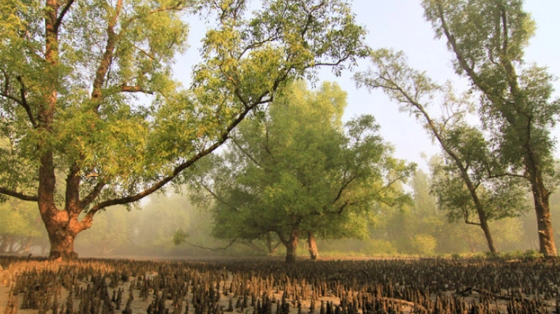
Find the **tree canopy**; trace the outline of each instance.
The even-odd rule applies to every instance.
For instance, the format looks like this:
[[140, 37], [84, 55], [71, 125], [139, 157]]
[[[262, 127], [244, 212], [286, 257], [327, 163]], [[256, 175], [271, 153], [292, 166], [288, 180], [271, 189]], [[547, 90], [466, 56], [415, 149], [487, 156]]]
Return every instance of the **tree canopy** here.
[[[312, 68], [323, 65], [333, 66], [337, 74], [362, 53], [363, 28], [357, 25], [346, 0], [278, 0], [262, 2], [262, 7], [251, 11], [244, 0], [196, 1], [170, 1], [166, 0], [66, 1], [47, 0], [43, 2], [2, 1], [0, 8], [0, 98], [1, 139], [9, 143], [0, 149], [0, 194], [37, 203], [51, 241], [51, 257], [73, 258], [74, 236], [91, 226], [95, 214], [109, 206], [133, 203], [157, 191], [180, 176], [183, 171], [226, 141], [231, 131], [256, 108], [272, 100], [277, 89], [294, 78], [313, 75]], [[186, 48], [188, 29], [186, 12], [202, 13], [209, 22], [201, 48], [202, 62], [194, 67], [191, 86], [184, 88], [173, 78], [171, 70], [175, 56]]]
[[471, 84], [473, 93], [480, 97], [478, 109], [484, 127], [491, 135], [491, 143], [497, 147], [496, 153], [511, 175], [525, 178], [531, 186], [539, 236], [540, 252], [548, 256], [557, 255], [550, 212], [549, 197], [555, 187], [551, 177], [555, 175], [553, 153], [556, 142], [550, 132], [560, 116], [560, 99], [552, 99], [553, 88], [551, 84], [553, 77], [546, 69], [533, 64], [526, 64], [523, 58], [525, 49], [534, 33], [535, 23], [524, 9], [522, 0], [478, 0], [474, 1], [458, 0], [423, 0], [426, 19], [432, 24], [437, 36], [445, 38], [449, 49], [454, 56], [453, 64], [457, 74], [467, 77]]
[[[286, 261], [295, 261], [295, 250], [300, 236], [327, 238], [364, 237], [367, 233], [366, 215], [379, 203], [398, 204], [407, 201], [407, 196], [399, 190], [398, 184], [406, 180], [414, 170], [414, 166], [391, 157], [392, 148], [380, 138], [373, 116], [364, 116], [356, 118], [343, 125], [341, 119], [347, 96], [336, 84], [325, 83], [316, 91], [310, 91], [300, 82], [287, 88], [257, 119], [245, 122], [235, 133], [227, 151], [220, 155], [216, 155], [194, 180], [193, 191], [206, 190], [209, 194], [215, 221], [214, 234], [220, 238], [255, 239], [273, 231], [287, 248]], [[199, 199], [205, 195], [197, 195]]]
[[[404, 53], [383, 49], [371, 53], [372, 68], [355, 76], [357, 83], [369, 89], [380, 88], [392, 99], [401, 105], [402, 109], [409, 112], [419, 120], [430, 135], [439, 145], [442, 151], [441, 162], [433, 168], [432, 192], [437, 195], [440, 208], [447, 211], [451, 221], [461, 219], [466, 223], [480, 226], [485, 235], [490, 252], [497, 253], [488, 224], [492, 220], [515, 216], [523, 212], [525, 200], [523, 186], [519, 179], [503, 175], [506, 168], [495, 155], [489, 142], [481, 131], [466, 121], [473, 105], [468, 95], [457, 96], [449, 83], [444, 85], [438, 84], [429, 78], [426, 74], [412, 68], [407, 64]], [[434, 116], [429, 110], [439, 104], [443, 114]]]

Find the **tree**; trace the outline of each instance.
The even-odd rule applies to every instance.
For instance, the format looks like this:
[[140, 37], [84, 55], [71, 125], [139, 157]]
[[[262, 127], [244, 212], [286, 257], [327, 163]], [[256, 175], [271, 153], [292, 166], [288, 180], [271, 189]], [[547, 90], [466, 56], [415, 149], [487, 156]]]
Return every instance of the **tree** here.
[[[314, 75], [313, 68], [323, 65], [331, 66], [338, 74], [361, 53], [364, 30], [356, 24], [346, 0], [284, 0], [264, 1], [262, 9], [249, 12], [245, 0], [195, 0], [101, 1], [47, 0], [43, 2], [7, 0], [0, 3], [0, 99], [1, 139], [6, 143], [0, 150], [0, 194], [37, 203], [51, 243], [50, 258], [75, 259], [74, 242], [76, 235], [91, 227], [95, 215], [107, 207], [134, 203], [174, 182], [181, 183], [182, 173], [204, 156], [212, 152], [227, 140], [231, 131], [255, 109], [272, 100], [277, 89], [297, 77]], [[172, 77], [171, 68], [175, 55], [186, 47], [187, 25], [183, 20], [184, 12], [202, 11], [211, 23], [202, 44], [202, 62], [194, 68], [191, 87], [184, 89]]]
[[262, 113], [259, 120], [248, 121], [239, 128], [223, 156], [213, 156], [213, 160], [209, 166], [213, 171], [202, 171], [203, 175], [193, 181], [195, 186], [204, 188], [211, 196], [215, 222], [214, 235], [219, 238], [255, 239], [271, 232], [276, 233], [287, 250], [285, 262], [295, 262], [299, 237], [307, 236], [311, 257], [316, 258], [318, 253], [314, 241], [315, 237], [326, 238], [363, 237], [368, 229], [365, 216], [375, 203], [381, 202], [393, 204], [404, 202], [408, 197], [396, 190], [395, 185], [411, 175], [415, 167], [390, 157], [391, 149], [379, 136], [377, 127], [372, 116], [363, 116], [350, 121], [343, 127], [341, 119], [346, 102], [345, 94], [336, 84], [324, 83], [316, 93], [311, 91], [301, 82], [287, 88], [269, 107], [267, 112]]
[[[440, 180], [435, 182], [431, 187], [438, 197], [438, 203], [443, 209], [448, 210], [452, 219], [456, 218], [457, 212], [461, 213], [465, 223], [478, 225], [484, 232], [490, 252], [497, 253], [488, 223], [492, 220], [517, 215], [521, 210], [524, 199], [520, 181], [503, 175], [504, 165], [493, 158], [493, 152], [489, 150], [490, 145], [478, 129], [466, 123], [466, 117], [470, 105], [468, 96], [458, 97], [453, 93], [450, 84], [443, 86], [437, 84], [424, 74], [408, 66], [403, 53], [382, 49], [370, 53], [374, 68], [356, 75], [355, 78], [358, 84], [370, 89], [380, 88], [392, 99], [401, 104], [402, 108], [419, 119], [429, 133], [439, 144], [443, 152], [444, 165], [438, 168], [435, 174]], [[433, 118], [427, 108], [437, 102], [441, 101], [446, 115], [438, 119]], [[471, 220], [473, 211], [478, 218], [476, 222]]]
[[540, 252], [546, 256], [557, 256], [550, 211], [549, 198], [554, 188], [553, 181], [549, 179], [554, 173], [553, 153], [555, 142], [550, 133], [558, 118], [560, 111], [560, 100], [551, 100], [553, 89], [551, 82], [553, 78], [544, 68], [525, 64], [523, 58], [524, 49], [533, 33], [535, 25], [529, 14], [523, 10], [523, 0], [423, 0], [426, 19], [431, 22], [437, 37], [444, 37], [447, 41], [448, 48], [454, 55], [453, 63], [457, 74], [467, 77], [471, 83], [473, 92], [480, 96], [479, 114], [485, 127], [492, 135], [491, 142], [498, 147], [497, 152], [502, 164], [508, 165], [510, 174], [527, 180], [530, 184], [533, 197], [538, 229]]
[[34, 239], [46, 236], [40, 222], [40, 218], [35, 209], [29, 204], [16, 199], [12, 199], [0, 204], [0, 253], [29, 253]]

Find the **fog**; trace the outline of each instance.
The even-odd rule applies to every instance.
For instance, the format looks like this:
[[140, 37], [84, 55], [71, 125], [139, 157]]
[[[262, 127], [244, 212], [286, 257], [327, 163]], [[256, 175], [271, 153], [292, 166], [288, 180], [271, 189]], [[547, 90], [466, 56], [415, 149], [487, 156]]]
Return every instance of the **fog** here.
[[[211, 212], [204, 208], [196, 208], [190, 204], [187, 194], [163, 194], [152, 198], [128, 212], [125, 208], [111, 208], [97, 216], [92, 228], [77, 236], [75, 250], [81, 257], [160, 258], [191, 258], [215, 256], [241, 257], [246, 256], [263, 256], [268, 254], [261, 240], [248, 241], [236, 240], [230, 247], [231, 239], [215, 239], [212, 235], [213, 222]], [[449, 222], [444, 212], [438, 211], [434, 197], [428, 193], [428, 176], [420, 171], [415, 179], [421, 183], [413, 192], [416, 205], [399, 208], [378, 207], [369, 218], [369, 239], [346, 239], [340, 240], [318, 239], [320, 256], [333, 258], [345, 256], [365, 257], [386, 256], [429, 256], [459, 254], [469, 255], [482, 254], [488, 250], [482, 231], [478, 226], [468, 225], [462, 222]], [[490, 223], [497, 247], [500, 252], [524, 252], [528, 250], [538, 251], [538, 243], [534, 213], [530, 211], [521, 217], [503, 219]], [[551, 198], [552, 217], [560, 216], [560, 194], [556, 193]], [[176, 230], [181, 230], [187, 234], [186, 242], [176, 245], [172, 242]], [[298, 257], [306, 258], [308, 254], [305, 239], [301, 239], [298, 251]], [[280, 244], [272, 255], [283, 256], [286, 250]], [[560, 237], [557, 227], [555, 236]]]

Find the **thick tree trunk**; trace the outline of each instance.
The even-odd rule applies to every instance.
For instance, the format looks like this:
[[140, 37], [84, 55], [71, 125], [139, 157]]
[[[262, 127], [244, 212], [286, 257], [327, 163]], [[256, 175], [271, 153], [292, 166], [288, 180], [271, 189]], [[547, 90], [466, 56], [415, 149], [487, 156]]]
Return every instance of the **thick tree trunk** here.
[[285, 243], [286, 249], [286, 260], [285, 258], [286, 263], [294, 263], [296, 260], [298, 241], [299, 237], [299, 233], [298, 229], [293, 229], [290, 236], [289, 240]]
[[50, 248], [49, 259], [56, 260], [72, 260], [77, 258], [78, 254], [74, 252], [74, 244], [76, 236], [82, 231], [89, 228], [91, 226], [92, 220], [88, 220], [78, 221], [76, 213], [69, 216], [68, 212], [80, 212], [77, 210], [60, 210], [51, 208], [50, 210], [40, 210], [43, 213], [42, 218], [48, 233], [50, 244]]
[[73, 260], [78, 258], [78, 254], [74, 252], [74, 244], [76, 235], [70, 232], [61, 230], [52, 234], [49, 233], [49, 238], [51, 246], [49, 255], [49, 259], [56, 260]]
[[319, 254], [317, 246], [315, 237], [314, 237], [312, 232], [308, 232], [308, 249], [310, 256], [311, 260], [315, 260], [318, 258]]
[[555, 243], [549, 203], [549, 194], [545, 187], [541, 184], [539, 184], [539, 180], [536, 180], [536, 182], [532, 182], [532, 190], [537, 221], [539, 244], [539, 252], [548, 257], [557, 256], [557, 251]]

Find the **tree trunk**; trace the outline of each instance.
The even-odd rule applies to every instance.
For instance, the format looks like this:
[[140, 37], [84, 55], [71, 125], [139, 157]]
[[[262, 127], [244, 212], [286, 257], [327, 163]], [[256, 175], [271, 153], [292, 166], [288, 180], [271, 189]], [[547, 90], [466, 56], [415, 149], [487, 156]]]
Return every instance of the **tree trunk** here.
[[77, 210], [59, 210], [55, 209], [47, 210], [42, 209], [41, 212], [43, 213], [42, 218], [47, 231], [50, 243], [50, 248], [49, 259], [56, 260], [72, 260], [77, 259], [78, 254], [74, 252], [74, 244], [77, 234], [91, 226], [92, 220], [87, 220], [78, 221], [77, 215], [73, 214], [69, 217], [68, 212], [80, 212]]
[[47, 227], [50, 243], [50, 248], [49, 259], [54, 260], [73, 260], [78, 258], [78, 254], [74, 252], [74, 244], [76, 235], [65, 228], [62, 228], [53, 232], [51, 232]]
[[315, 237], [314, 237], [312, 232], [308, 232], [308, 249], [310, 256], [311, 260], [315, 260], [318, 258], [319, 254], [317, 246]]
[[274, 243], [271, 232], [268, 232], [265, 237], [265, 240], [268, 252], [268, 255], [273, 255], [276, 253], [279, 243], [275, 244]]
[[0, 246], [0, 252], [3, 253], [7, 253], [8, 251], [9, 244], [11, 241], [12, 236], [10, 235], [5, 235], [1, 237]]
[[486, 217], [484, 215], [484, 217], [480, 222], [480, 226], [482, 229], [484, 233], [485, 237], [487, 241], [488, 247], [490, 251], [493, 255], [497, 255], [497, 251], [494, 245], [494, 244], [490, 231]]
[[299, 232], [297, 228], [296, 228], [292, 230], [289, 240], [285, 243], [285, 245], [287, 250], [286, 253], [286, 257], [285, 262], [288, 263], [293, 263], [296, 261], [296, 257], [297, 253], [296, 252], [298, 244]]
[[539, 252], [547, 257], [557, 256], [557, 251], [554, 238], [553, 227], [551, 221], [551, 216], [549, 204], [549, 195], [541, 180], [541, 185], [537, 179], [536, 182], [532, 182], [532, 191], [534, 199], [535, 210], [537, 219], [538, 234], [539, 240]]

